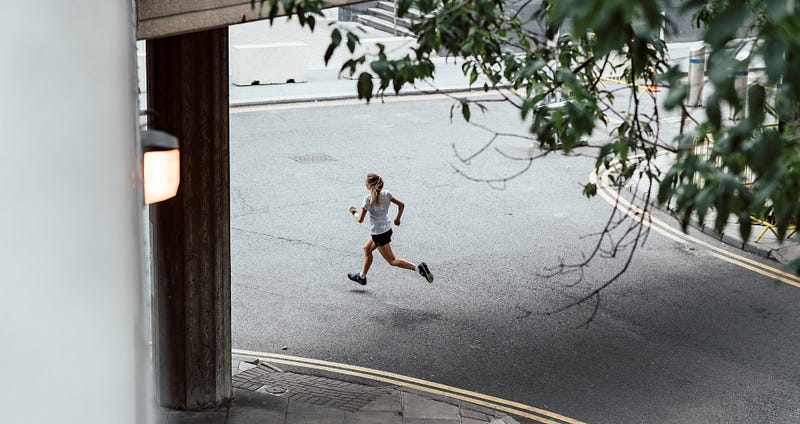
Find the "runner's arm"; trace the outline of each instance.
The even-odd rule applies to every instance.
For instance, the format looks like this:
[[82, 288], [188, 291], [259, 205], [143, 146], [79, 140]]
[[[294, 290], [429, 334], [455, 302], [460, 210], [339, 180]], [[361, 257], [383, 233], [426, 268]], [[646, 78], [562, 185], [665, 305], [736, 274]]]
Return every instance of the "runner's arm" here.
[[362, 208], [359, 212], [357, 207], [351, 204], [348, 208], [349, 211], [359, 223], [363, 222], [367, 212], [366, 209]]
[[404, 209], [404, 203], [395, 197], [392, 197], [390, 201], [398, 206], [398, 210], [397, 215], [394, 221], [395, 226], [400, 226], [401, 221], [401, 217], [403, 213]]

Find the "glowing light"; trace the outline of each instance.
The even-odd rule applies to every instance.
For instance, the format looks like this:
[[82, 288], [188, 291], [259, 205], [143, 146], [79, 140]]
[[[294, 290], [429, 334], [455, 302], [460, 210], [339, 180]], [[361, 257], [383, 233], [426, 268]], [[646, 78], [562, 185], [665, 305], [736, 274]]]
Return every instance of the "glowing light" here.
[[180, 153], [178, 149], [172, 150], [144, 152], [144, 189], [145, 203], [150, 204], [158, 202], [174, 197], [177, 193], [180, 180]]
[[174, 197], [177, 193], [180, 181], [180, 157], [177, 138], [165, 132], [156, 130], [146, 130], [142, 132], [143, 162], [143, 179], [145, 204], [150, 204], [158, 202]]

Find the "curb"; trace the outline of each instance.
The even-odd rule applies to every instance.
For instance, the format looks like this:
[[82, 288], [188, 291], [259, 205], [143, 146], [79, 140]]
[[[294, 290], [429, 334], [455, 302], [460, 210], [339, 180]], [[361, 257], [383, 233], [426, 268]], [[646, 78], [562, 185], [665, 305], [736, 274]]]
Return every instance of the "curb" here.
[[[736, 248], [779, 263], [776, 259], [772, 252], [779, 249], [767, 248], [743, 241], [736, 236], [728, 232], [718, 233], [713, 227], [701, 222], [697, 216], [693, 214], [688, 224], [688, 226], [697, 230], [723, 243]], [[673, 209], [668, 206], [660, 205], [656, 201], [652, 200], [647, 203], [651, 206], [677, 219], [678, 217]], [[626, 189], [637, 199], [644, 202], [645, 201], [636, 191], [631, 188], [629, 184], [625, 184]]]
[[[252, 100], [234, 101], [230, 103], [230, 108], [276, 105], [294, 104], [301, 103], [313, 103], [333, 101], [354, 100], [358, 100], [357, 92], [350, 94], [342, 94], [320, 95], [305, 97], [279, 98], [268, 98]], [[485, 93], [491, 96], [493, 88], [486, 92], [480, 87], [475, 88], [459, 86], [458, 87], [442, 88], [434, 90], [429, 90], [413, 89], [406, 91], [401, 91], [395, 94], [384, 95], [384, 97], [397, 97], [465, 93]], [[511, 85], [505, 84], [494, 87], [500, 89], [508, 89]], [[380, 97], [374, 97], [370, 100], [380, 99]]]
[[[364, 386], [353, 390], [365, 390], [373, 394], [377, 394], [388, 389], [399, 393], [406, 392], [436, 402], [458, 407], [460, 411], [465, 409], [485, 415], [489, 420], [488, 424], [520, 424], [515, 419], [503, 412], [477, 404], [445, 396], [425, 392], [406, 387], [401, 387], [393, 385], [380, 385], [370, 380], [366, 380], [355, 377], [342, 376], [326, 372], [310, 372], [306, 369], [283, 365], [278, 367], [266, 360], [243, 355], [233, 354], [233, 359], [249, 364], [237, 374], [252, 372], [277, 376], [283, 374], [295, 376], [295, 386], [317, 387], [313, 391], [324, 397], [324, 393], [330, 393], [337, 390], [336, 386]], [[262, 383], [253, 381], [234, 383], [234, 389], [245, 390], [265, 394], [269, 394]], [[354, 412], [358, 411], [369, 402], [359, 402], [359, 396], [348, 404], [344, 404], [337, 407]], [[294, 397], [295, 401], [309, 402], [323, 406], [332, 406], [329, 400], [327, 404], [318, 402], [313, 395], [307, 395], [301, 394], [300, 397]], [[292, 388], [288, 384], [282, 393], [272, 395], [282, 397], [298, 389]], [[372, 402], [381, 396], [373, 396]], [[259, 371], [260, 367], [264, 367], [263, 371]]]

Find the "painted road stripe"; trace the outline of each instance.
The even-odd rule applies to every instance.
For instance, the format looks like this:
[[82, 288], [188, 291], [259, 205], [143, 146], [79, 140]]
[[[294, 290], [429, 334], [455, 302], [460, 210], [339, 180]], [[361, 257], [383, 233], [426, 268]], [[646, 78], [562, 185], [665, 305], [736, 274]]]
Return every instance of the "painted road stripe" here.
[[[603, 199], [622, 212], [650, 228], [667, 237], [676, 241], [689, 242], [707, 249], [716, 257], [730, 263], [795, 287], [800, 288], [800, 277], [777, 268], [762, 263], [738, 254], [732, 253], [698, 239], [679, 230], [645, 212], [640, 208], [623, 198], [609, 182], [608, 176], [614, 167], [603, 172], [600, 178], [600, 186], [602, 190], [598, 191]], [[593, 173], [590, 178], [591, 182], [598, 183], [597, 173]]]
[[233, 349], [232, 354], [254, 357], [271, 362], [325, 371], [368, 379], [410, 388], [421, 391], [464, 401], [544, 423], [553, 424], [567, 423], [572, 424], [583, 424], [583, 422], [548, 411], [519, 403], [479, 393], [389, 372], [351, 365], [319, 360], [279, 354]]
[[[610, 192], [614, 192], [618, 196], [614, 197], [603, 192], [605, 200], [612, 204], [618, 202], [617, 208], [633, 218], [662, 234], [676, 241], [688, 241], [710, 250], [713, 255], [731, 263], [794, 286], [800, 287], [800, 278], [784, 271], [743, 256], [732, 253], [702, 241], [681, 231], [658, 219], [649, 214], [645, 214], [644, 219], [640, 218], [643, 210], [632, 204], [617, 194], [608, 181], [608, 172], [603, 174], [601, 187]], [[619, 205], [623, 205], [627, 210], [622, 209]]]
[[[794, 286], [800, 287], [800, 277], [777, 268], [762, 263], [744, 256], [729, 252], [725, 250], [709, 244], [687, 234], [656, 218], [649, 214], [646, 214], [646, 218], [653, 223], [659, 228], [674, 234], [682, 240], [686, 240], [711, 250], [719, 255], [723, 255], [770, 273], [770, 277], [775, 278]], [[634, 214], [628, 213], [629, 216], [633, 216], [639, 219], [637, 215], [645, 212], [619, 195], [619, 203], [624, 204]], [[616, 192], [608, 181], [609, 170], [603, 174], [601, 180], [605, 189], [612, 192]], [[749, 266], [744, 268], [752, 269]]]

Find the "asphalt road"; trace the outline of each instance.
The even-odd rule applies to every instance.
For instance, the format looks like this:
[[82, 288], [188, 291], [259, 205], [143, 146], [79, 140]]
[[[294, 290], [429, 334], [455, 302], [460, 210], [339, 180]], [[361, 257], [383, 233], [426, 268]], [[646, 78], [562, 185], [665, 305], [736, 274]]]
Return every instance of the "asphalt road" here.
[[[415, 100], [385, 103], [271, 108], [231, 114], [231, 205], [233, 344], [234, 348], [290, 354], [381, 369], [509, 399], [592, 423], [665, 423], [800, 422], [799, 290], [720, 260], [704, 250], [651, 233], [629, 270], [602, 294], [598, 315], [588, 328], [575, 328], [591, 311], [592, 305], [546, 314], [577, 299], [621, 269], [621, 258], [595, 260], [578, 282], [575, 275], [548, 277], [542, 275], [562, 261], [574, 262], [590, 252], [612, 209], [601, 198], [586, 199], [580, 190], [592, 170], [593, 158], [550, 155], [534, 161], [530, 170], [499, 189], [469, 180], [455, 172], [453, 166], [472, 176], [490, 178], [512, 174], [525, 167], [526, 162], [509, 160], [490, 148], [466, 165], [455, 156], [453, 144], [464, 157], [489, 142], [492, 134], [450, 117], [449, 100]], [[392, 243], [396, 255], [414, 262], [427, 261], [436, 278], [432, 285], [413, 272], [390, 267], [377, 256], [365, 288], [348, 281], [345, 273], [358, 270], [368, 227], [355, 222], [345, 208], [365, 196], [364, 176], [371, 171], [382, 173], [388, 189], [406, 203], [406, 211]], [[486, 117], [473, 112], [473, 119], [498, 131], [525, 133], [515, 111], [493, 104]], [[493, 143], [508, 155], [523, 157], [529, 153], [529, 141], [503, 135]]]

